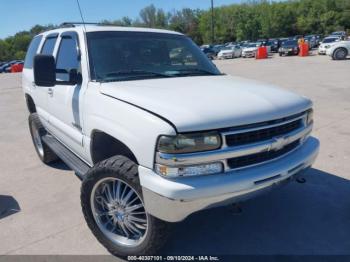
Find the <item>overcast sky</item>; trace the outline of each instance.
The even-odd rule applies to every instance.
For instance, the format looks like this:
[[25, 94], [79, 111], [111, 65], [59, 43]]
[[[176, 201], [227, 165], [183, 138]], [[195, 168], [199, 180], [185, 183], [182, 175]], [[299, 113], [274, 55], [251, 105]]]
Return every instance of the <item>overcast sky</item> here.
[[[1, 2], [1, 10], [0, 39], [14, 34], [19, 31], [27, 30], [36, 24], [40, 24], [44, 25], [51, 24], [59, 24], [66, 21], [81, 21], [77, 7], [76, 0], [5, 0]], [[174, 9], [180, 9], [184, 7], [207, 9], [210, 8], [210, 0], [80, 0], [81, 7], [86, 21], [94, 22], [98, 22], [104, 19], [115, 20], [124, 16], [128, 16], [132, 18], [136, 18], [142, 8], [153, 3], [157, 8], [162, 8], [166, 11], [170, 11]], [[242, 0], [213, 0], [216, 6], [242, 2]]]

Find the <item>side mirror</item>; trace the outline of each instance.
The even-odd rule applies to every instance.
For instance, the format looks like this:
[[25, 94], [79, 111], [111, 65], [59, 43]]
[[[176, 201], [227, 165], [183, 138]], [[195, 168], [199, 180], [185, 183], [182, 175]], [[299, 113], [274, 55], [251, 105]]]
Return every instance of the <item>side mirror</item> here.
[[34, 58], [33, 68], [34, 72], [34, 81], [37, 86], [41, 86], [50, 87], [54, 86], [56, 81], [56, 77], [55, 68], [56, 68], [55, 61], [54, 57], [51, 55], [36, 55]]

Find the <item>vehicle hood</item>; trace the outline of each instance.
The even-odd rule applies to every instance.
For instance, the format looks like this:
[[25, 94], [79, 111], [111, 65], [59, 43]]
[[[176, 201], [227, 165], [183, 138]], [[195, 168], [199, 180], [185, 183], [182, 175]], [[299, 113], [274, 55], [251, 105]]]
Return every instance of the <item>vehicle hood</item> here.
[[285, 49], [289, 49], [298, 48], [298, 46], [296, 45], [285, 45], [280, 48]]
[[[119, 82], [101, 83], [100, 92], [111, 97], [124, 101], [151, 112], [166, 119], [176, 126], [177, 132], [185, 132], [216, 129], [221, 128], [237, 126], [281, 118], [301, 112], [311, 107], [311, 101], [293, 93], [251, 80], [237, 77], [223, 75], [221, 76], [196, 76]], [[118, 111], [115, 116], [118, 117]]]
[[251, 47], [247, 48], [242, 48], [244, 49], [241, 51], [246, 52], [249, 51], [247, 52], [252, 51], [256, 51], [257, 49], [257, 47]]

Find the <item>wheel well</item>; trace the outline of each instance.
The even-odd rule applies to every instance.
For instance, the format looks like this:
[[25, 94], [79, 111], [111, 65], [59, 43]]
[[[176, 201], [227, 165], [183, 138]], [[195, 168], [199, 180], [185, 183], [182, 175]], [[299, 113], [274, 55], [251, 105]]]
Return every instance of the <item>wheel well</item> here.
[[91, 142], [90, 147], [93, 164], [95, 164], [101, 161], [109, 158], [116, 155], [121, 155], [126, 157], [138, 164], [137, 160], [135, 156], [129, 148], [123, 143], [117, 139], [101, 131], [93, 131], [91, 138]]
[[28, 111], [31, 113], [36, 113], [36, 107], [34, 102], [32, 98], [29, 94], [25, 94], [26, 103]]

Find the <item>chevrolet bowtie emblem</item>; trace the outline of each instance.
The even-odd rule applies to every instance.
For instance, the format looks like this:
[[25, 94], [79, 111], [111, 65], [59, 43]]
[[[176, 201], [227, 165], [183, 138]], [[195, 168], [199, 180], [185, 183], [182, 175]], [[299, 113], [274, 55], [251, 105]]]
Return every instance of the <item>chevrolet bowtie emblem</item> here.
[[270, 146], [269, 151], [276, 151], [282, 149], [287, 143], [288, 142], [286, 138], [284, 137], [275, 137], [277, 138], [273, 138], [273, 141]]

